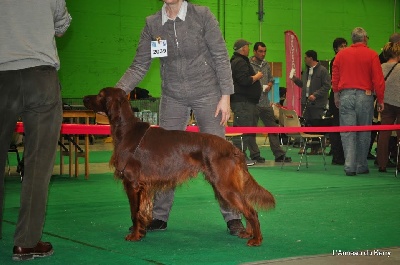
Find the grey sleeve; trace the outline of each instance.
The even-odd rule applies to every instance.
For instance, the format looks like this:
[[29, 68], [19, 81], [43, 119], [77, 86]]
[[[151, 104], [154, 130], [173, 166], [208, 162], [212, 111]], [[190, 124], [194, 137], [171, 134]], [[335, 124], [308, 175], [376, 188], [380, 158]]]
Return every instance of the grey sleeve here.
[[147, 22], [146, 25], [142, 31], [135, 57], [132, 63], [121, 78], [116, 85], [116, 87], [123, 89], [127, 94], [134, 89], [134, 87], [138, 85], [144, 77], [149, 69], [152, 61], [151, 54], [150, 44], [152, 40], [148, 24], [147, 26]]
[[226, 44], [223, 38], [219, 27], [218, 22], [215, 17], [208, 8], [204, 17], [205, 21], [205, 39], [207, 46], [216, 66], [216, 72], [220, 87], [222, 95], [228, 95], [233, 94], [234, 90], [233, 86], [233, 82], [231, 69], [228, 52], [226, 46]]
[[54, 19], [55, 35], [60, 36], [64, 34], [70, 25], [72, 18], [68, 12], [66, 5], [65, 0], [57, 0], [56, 2], [56, 6], [54, 10]]

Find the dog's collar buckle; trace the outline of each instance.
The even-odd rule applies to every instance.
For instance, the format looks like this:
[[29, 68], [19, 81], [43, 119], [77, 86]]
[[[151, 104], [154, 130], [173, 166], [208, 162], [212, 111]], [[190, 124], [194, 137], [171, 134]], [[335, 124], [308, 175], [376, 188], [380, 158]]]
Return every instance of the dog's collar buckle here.
[[118, 171], [119, 175], [118, 173], [120, 179], [122, 179], [120, 180], [124, 179], [124, 170], [120, 171]]

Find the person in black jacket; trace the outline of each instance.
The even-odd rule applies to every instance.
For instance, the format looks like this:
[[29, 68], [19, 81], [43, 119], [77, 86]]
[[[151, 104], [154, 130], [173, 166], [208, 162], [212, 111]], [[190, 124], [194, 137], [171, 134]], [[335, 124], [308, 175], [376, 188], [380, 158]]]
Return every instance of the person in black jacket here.
[[[329, 136], [331, 148], [332, 160], [332, 165], [344, 165], [345, 161], [344, 153], [340, 133], [338, 132], [329, 132]], [[339, 110], [336, 106], [334, 100], [334, 94], [331, 89], [329, 97], [329, 112], [332, 117], [332, 126], [339, 126]], [[347, 40], [343, 38], [336, 38], [333, 42], [333, 49], [336, 55], [341, 50], [347, 47]], [[332, 73], [332, 68], [335, 58], [334, 56], [329, 65], [331, 75]]]
[[[232, 74], [234, 85], [234, 94], [231, 95], [231, 106], [234, 116], [233, 126], [253, 127], [257, 126], [258, 119], [257, 110], [257, 105], [259, 101], [262, 89], [260, 80], [263, 76], [262, 72], [255, 73], [251, 65], [248, 57], [249, 53], [249, 45], [251, 43], [243, 39], [238, 39], [234, 45], [234, 53], [230, 61], [231, 63]], [[265, 162], [264, 158], [260, 157], [260, 152], [257, 153], [258, 145], [249, 139], [255, 135], [249, 134], [244, 134], [242, 138], [243, 142], [243, 151], [245, 154], [247, 149], [254, 153], [250, 153], [251, 160], [246, 156], [246, 161], [249, 166], [254, 165], [256, 161], [260, 163]], [[240, 149], [242, 148], [241, 143], [237, 139], [232, 142], [233, 144]]]

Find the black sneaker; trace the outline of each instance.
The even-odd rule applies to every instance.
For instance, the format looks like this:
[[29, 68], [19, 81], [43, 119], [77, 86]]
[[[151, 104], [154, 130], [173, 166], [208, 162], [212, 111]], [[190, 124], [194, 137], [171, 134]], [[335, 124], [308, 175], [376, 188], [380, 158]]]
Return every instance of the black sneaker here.
[[292, 162], [292, 161], [291, 157], [288, 157], [284, 155], [281, 156], [277, 157], [279, 158], [275, 158], [275, 162]]
[[389, 158], [387, 165], [388, 168], [396, 168], [397, 164], [396, 166], [396, 163], [392, 162]]
[[233, 219], [229, 221], [228, 220], [227, 225], [228, 231], [230, 235], [234, 235], [235, 236], [239, 235], [239, 233], [245, 231], [245, 229], [240, 219]]
[[253, 160], [257, 162], [258, 163], [265, 163], [265, 158], [260, 156], [258, 156], [251, 159], [252, 160]]
[[[147, 226], [146, 231], [161, 231], [166, 230], [167, 226], [167, 222], [161, 221], [163, 220], [153, 219], [151, 223]], [[130, 233], [131, 232], [133, 231], [133, 227], [132, 225], [129, 229]]]
[[146, 230], [149, 231], [162, 231], [167, 229], [167, 222], [157, 219], [153, 219], [151, 223], [147, 226]]

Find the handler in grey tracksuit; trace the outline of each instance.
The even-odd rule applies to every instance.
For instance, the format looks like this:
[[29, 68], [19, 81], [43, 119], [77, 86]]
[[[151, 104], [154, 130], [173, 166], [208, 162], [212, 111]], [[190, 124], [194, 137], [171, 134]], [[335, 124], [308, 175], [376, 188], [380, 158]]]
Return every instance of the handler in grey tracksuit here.
[[[168, 56], [160, 58], [162, 86], [161, 100], [159, 109], [160, 115], [159, 123], [161, 127], [170, 130], [185, 130], [189, 119], [190, 109], [194, 112], [200, 131], [224, 137], [225, 133], [224, 123], [229, 119], [230, 111], [229, 97], [233, 92], [233, 84], [228, 53], [217, 21], [208, 8], [191, 4], [186, 1], [180, 0], [181, 5], [179, 11], [174, 19], [169, 18], [168, 14], [169, 8], [168, 4], [164, 3], [162, 10], [146, 18], [146, 24], [142, 32], [134, 60], [116, 86], [128, 93], [143, 79], [151, 64], [151, 41], [167, 40]], [[154, 200], [153, 219], [164, 221], [166, 225], [173, 202], [174, 190], [157, 193]], [[233, 220], [240, 220], [240, 214], [221, 208], [221, 211], [226, 222]]]

